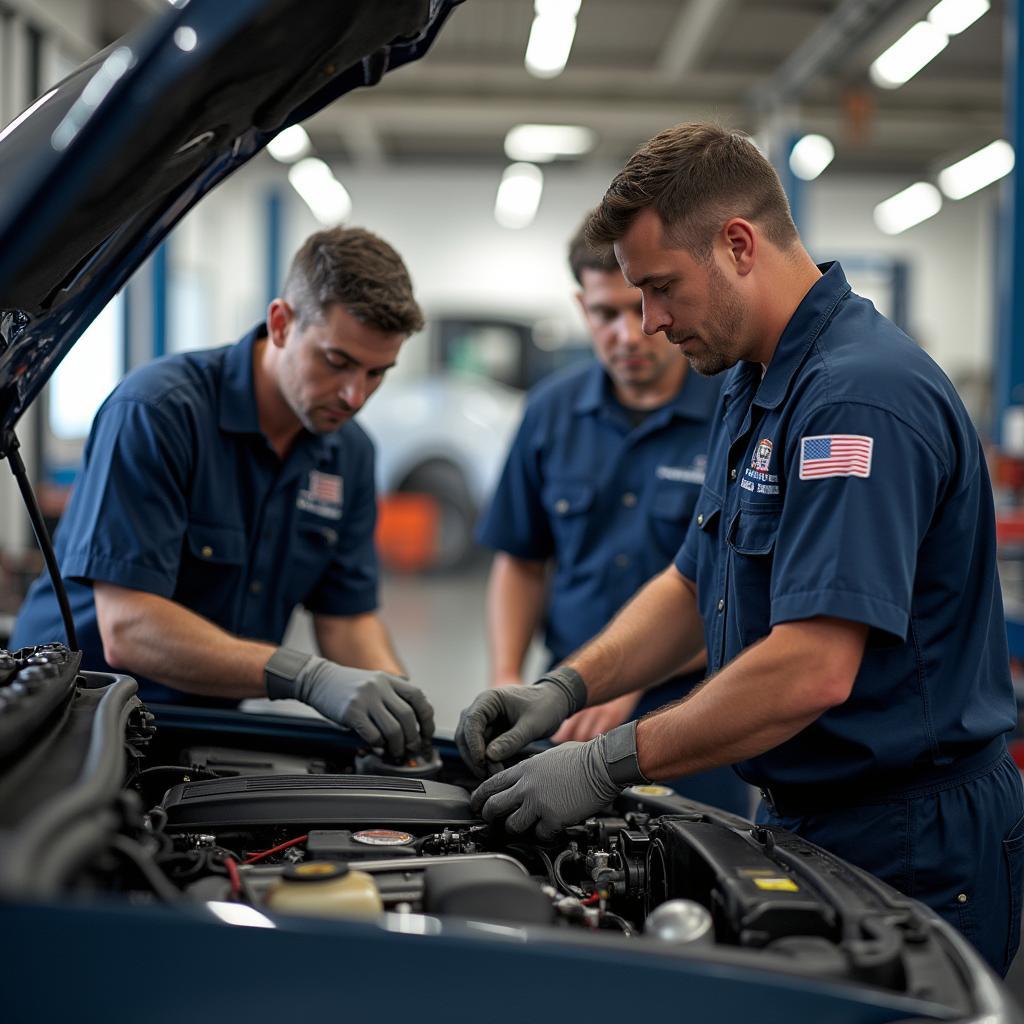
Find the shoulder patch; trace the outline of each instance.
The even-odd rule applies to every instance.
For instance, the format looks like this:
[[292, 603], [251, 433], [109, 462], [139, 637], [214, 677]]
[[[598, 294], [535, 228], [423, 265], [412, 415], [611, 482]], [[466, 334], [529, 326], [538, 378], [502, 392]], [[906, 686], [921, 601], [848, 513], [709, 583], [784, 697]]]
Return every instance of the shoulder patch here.
[[803, 480], [852, 476], [868, 478], [871, 472], [874, 438], [862, 435], [818, 435], [803, 437], [800, 441], [799, 479]]

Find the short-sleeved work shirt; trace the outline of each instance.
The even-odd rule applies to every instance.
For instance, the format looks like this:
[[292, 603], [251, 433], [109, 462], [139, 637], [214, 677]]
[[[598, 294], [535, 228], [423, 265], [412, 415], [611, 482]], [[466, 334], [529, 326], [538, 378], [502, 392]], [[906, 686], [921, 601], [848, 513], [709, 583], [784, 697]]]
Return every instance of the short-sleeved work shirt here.
[[[358, 425], [350, 421], [333, 433], [317, 436], [303, 432], [283, 462], [260, 431], [253, 384], [253, 348], [266, 331], [262, 324], [234, 345], [168, 357], [135, 370], [111, 393], [96, 416], [85, 448], [84, 464], [56, 536], [56, 552], [69, 592], [85, 668], [106, 670], [90, 582], [102, 581], [172, 599], [238, 636], [279, 644], [294, 606], [302, 603], [313, 613], [352, 615], [376, 609], [378, 566], [373, 540], [376, 513], [373, 444]], [[33, 582], [16, 624], [12, 647], [63, 638], [64, 632], [52, 588], [45, 574]], [[197, 698], [140, 678], [144, 698], [225, 704]]]
[[941, 768], [1012, 728], [1015, 716], [1001, 598], [996, 570], [993, 497], [979, 437], [951, 383], [930, 357], [864, 299], [852, 293], [839, 264], [829, 264], [791, 318], [762, 379], [760, 364], [742, 363], [728, 372], [710, 440], [707, 479], [676, 567], [696, 584], [712, 672], [783, 623], [827, 615], [869, 625], [866, 653], [849, 699], [780, 746], [737, 766], [747, 780], [780, 793], [809, 784], [846, 784], [882, 791], [919, 771]]
[[669, 565], [685, 533], [704, 478], [709, 422], [719, 391], [719, 382], [688, 372], [677, 396], [634, 427], [626, 410], [616, 401], [611, 380], [595, 359], [555, 373], [533, 389], [494, 497], [477, 533], [482, 544], [522, 559], [554, 561], [545, 626], [547, 647], [555, 660], [562, 660], [601, 630], [618, 610], [649, 578]]

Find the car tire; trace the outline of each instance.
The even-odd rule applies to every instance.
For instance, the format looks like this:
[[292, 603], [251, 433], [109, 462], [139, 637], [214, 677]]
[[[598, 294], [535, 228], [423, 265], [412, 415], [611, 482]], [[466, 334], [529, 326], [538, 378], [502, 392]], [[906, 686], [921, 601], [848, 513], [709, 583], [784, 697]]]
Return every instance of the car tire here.
[[437, 502], [439, 517], [439, 535], [437, 539], [436, 557], [428, 568], [432, 571], [448, 571], [460, 568], [468, 562], [475, 549], [473, 533], [477, 512], [461, 471], [454, 465], [442, 460], [433, 460], [413, 469], [398, 488], [398, 492], [427, 494]]

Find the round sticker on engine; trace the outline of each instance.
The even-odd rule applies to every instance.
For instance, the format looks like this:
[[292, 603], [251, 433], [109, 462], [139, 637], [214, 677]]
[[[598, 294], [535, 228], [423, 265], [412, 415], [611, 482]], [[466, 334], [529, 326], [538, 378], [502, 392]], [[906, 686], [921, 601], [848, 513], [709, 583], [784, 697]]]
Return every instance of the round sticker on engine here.
[[629, 792], [642, 796], [663, 797], [675, 795], [675, 791], [669, 787], [655, 784], [642, 784], [629, 787]]
[[413, 837], [408, 833], [400, 831], [384, 829], [362, 830], [353, 834], [352, 839], [356, 842], [367, 845], [376, 846], [404, 846], [413, 843]]

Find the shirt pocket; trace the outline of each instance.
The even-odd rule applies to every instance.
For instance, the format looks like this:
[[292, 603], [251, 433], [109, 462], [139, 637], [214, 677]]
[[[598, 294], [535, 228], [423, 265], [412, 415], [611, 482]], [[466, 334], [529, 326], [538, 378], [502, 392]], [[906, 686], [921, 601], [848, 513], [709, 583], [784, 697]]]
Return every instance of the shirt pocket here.
[[745, 507], [741, 505], [730, 522], [727, 536], [730, 561], [730, 609], [737, 626], [741, 647], [746, 647], [767, 635], [770, 629], [771, 599], [771, 581], [775, 549], [781, 516], [781, 505], [758, 508]]
[[701, 490], [699, 486], [667, 480], [658, 480], [655, 486], [650, 501], [648, 519], [651, 533], [666, 563], [674, 557], [684, 540]]
[[187, 525], [175, 594], [175, 600], [213, 620], [223, 627], [234, 630], [234, 615], [236, 599], [242, 585], [247, 559], [246, 532], [240, 527], [191, 521]]
[[547, 514], [555, 544], [555, 556], [560, 571], [569, 571], [580, 566], [586, 555], [585, 543], [590, 517], [596, 495], [596, 485], [585, 481], [552, 481], [546, 482], [542, 490], [541, 499]]

